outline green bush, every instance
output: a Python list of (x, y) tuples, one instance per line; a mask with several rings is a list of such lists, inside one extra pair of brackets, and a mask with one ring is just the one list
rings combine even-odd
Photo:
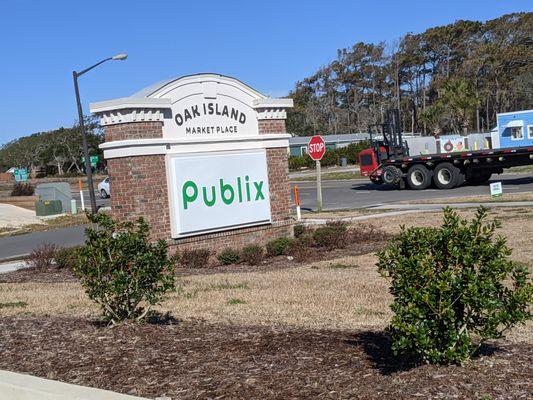
[(358, 158), (359, 152), (370, 147), (370, 143), (366, 141), (362, 141), (364, 142), (352, 143), (345, 147), (334, 150), (338, 152), (339, 157), (346, 157), (349, 164), (358, 164)]
[(474, 336), (482, 340), (502, 337), (503, 333), (515, 324), (531, 318), (528, 308), (532, 299), (532, 284), (526, 269), (508, 259), (512, 250), (507, 247), (505, 238), (495, 236), (494, 232), (499, 226), (498, 222), (486, 222), (487, 210), (480, 207), (471, 221), (463, 220), (450, 208), (445, 209), (443, 223), (439, 228), (402, 227), (400, 235), (391, 241), (388, 248), (379, 253), (378, 269), (383, 275), (391, 279), (391, 292), (394, 298), (391, 308), (394, 313), (389, 329), (392, 339), (393, 352), (415, 355), (427, 362), (439, 364), (466, 361), (477, 348), (473, 343)]
[(294, 237), (297, 238), (298, 238), (304, 235), (307, 231), (306, 227), (303, 225), (295, 225), (294, 228)]
[(61, 248), (56, 251), (55, 258), (55, 264), (60, 268), (73, 269), (76, 265), (78, 254), (79, 247), (74, 247), (70, 248)]
[(89, 227), (86, 231), (87, 238), (85, 244), (78, 251), (77, 262), (73, 270), (90, 298), (100, 305), (105, 320), (111, 324), (115, 324), (128, 320), (141, 321), (148, 314), (150, 307), (160, 303), (166, 292), (174, 289), (174, 268), (167, 256), (167, 243), (162, 240), (151, 244), (149, 237), (149, 225), (142, 218), (135, 222), (117, 222), (105, 214), (88, 214), (88, 219), (97, 227)]
[(240, 252), (235, 249), (231, 248), (227, 248), (223, 250), (217, 255), (217, 259), (224, 265), (226, 265), (237, 264), (240, 260), (241, 258), (239, 253)]
[(282, 237), (269, 241), (266, 245), (266, 250), (267, 256), (272, 257), (281, 255), (285, 254), (286, 251), (291, 242), (291, 238)]
[(314, 162), (308, 155), (305, 155), (301, 156), (290, 156), (289, 159), (289, 170), (293, 171), (302, 169), (303, 168), (314, 168), (315, 164), (315, 160)]
[(257, 265), (261, 263), (264, 259), (264, 249), (260, 246), (250, 245), (243, 248), (240, 256), (242, 261), (250, 265)]
[(300, 237), (291, 241), (286, 251), (286, 254), (293, 257), (297, 262), (303, 262), (308, 260), (313, 257), (316, 253), (316, 249), (314, 247), (315, 244), (312, 235), (304, 235)]
[(347, 241), (347, 224), (340, 222), (329, 222), (324, 226), (317, 228), (313, 233), (313, 239), (317, 246), (326, 248), (329, 250), (346, 247)]
[(326, 150), (321, 161), (321, 166), (324, 167), (339, 165), (340, 163), (340, 158), (338, 150)]
[(172, 258), (175, 263), (176, 261), (183, 266), (187, 268), (200, 268), (205, 267), (209, 265), (209, 259), (211, 255), (210, 251), (206, 249), (194, 249), (192, 250), (185, 250), (180, 253), (176, 253)]
[(11, 196), (30, 196), (34, 195), (35, 190), (34, 186), (29, 183), (26, 183), (18, 182), (14, 184), (11, 192)]

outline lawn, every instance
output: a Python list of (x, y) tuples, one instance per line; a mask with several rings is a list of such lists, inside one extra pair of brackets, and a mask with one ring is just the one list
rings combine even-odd
[[(168, 396), (173, 399), (206, 398), (326, 398), (395, 399), (422, 398), (526, 398), (531, 393), (533, 324), (517, 327), (510, 332), (507, 339), (492, 342), (481, 348), (480, 354), (465, 366), (438, 367), (412, 364), (410, 360), (395, 357), (390, 353), (388, 337), (383, 331), (390, 318), (388, 284), (376, 271), (376, 250), (383, 246), (377, 241), (353, 245), (347, 249), (315, 254), (311, 261), (299, 263), (281, 256), (259, 266), (230, 266), (217, 269), (179, 270), (179, 288), (158, 309), (164, 317), (141, 326), (125, 326), (109, 329), (97, 324), (98, 311), (69, 272), (64, 270), (22, 271), (0, 275), (0, 368), (30, 373), (49, 378), (149, 397)], [(533, 263), (530, 240), (533, 234), (533, 208), (491, 209), (490, 216), (504, 220), (501, 231), (514, 249), (512, 258), (531, 267)], [(397, 233), (400, 225), (437, 225), (440, 220), (440, 212), (373, 219), (372, 224), (384, 232)], [(460, 210), (461, 215), (470, 215), (473, 210)]]
[[(345, 180), (358, 179), (362, 178), (360, 171), (346, 171), (342, 172), (322, 172), (321, 176), (322, 180)], [(301, 176), (293, 177), (289, 180), (294, 181), (316, 181), (316, 175), (311, 175), (309, 176)]]

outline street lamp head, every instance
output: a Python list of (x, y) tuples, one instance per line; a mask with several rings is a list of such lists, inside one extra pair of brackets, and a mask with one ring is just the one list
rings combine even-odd
[(125, 53), (121, 53), (119, 54), (118, 54), (112, 57), (113, 60), (124, 60), (129, 56)]

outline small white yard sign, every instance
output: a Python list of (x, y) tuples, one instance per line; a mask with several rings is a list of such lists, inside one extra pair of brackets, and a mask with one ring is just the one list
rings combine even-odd
[(500, 182), (493, 182), (495, 183), (491, 183), (490, 186), (491, 197), (494, 198), (502, 196), (503, 189), (502, 188), (502, 183)]

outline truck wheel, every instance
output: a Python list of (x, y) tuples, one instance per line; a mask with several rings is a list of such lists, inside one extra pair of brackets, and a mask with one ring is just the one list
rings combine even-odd
[(466, 179), (466, 176), (464, 172), (460, 171), (459, 170), (458, 176), (457, 187), (461, 186), (465, 183)]
[(395, 185), (399, 183), (402, 177), (402, 172), (397, 167), (393, 166), (386, 166), (388, 167), (384, 167), (381, 176), (382, 180), (384, 184)]
[(436, 186), (440, 189), (450, 189), (455, 187), (458, 185), (459, 181), (460, 170), (456, 167), (451, 164), (446, 162), (447, 163), (438, 164), (434, 171), (433, 180)]
[(431, 173), (425, 166), (421, 165), (414, 165), (410, 167), (407, 173), (407, 183), (410, 188), (414, 190), (422, 190), (427, 188), (431, 183)]

